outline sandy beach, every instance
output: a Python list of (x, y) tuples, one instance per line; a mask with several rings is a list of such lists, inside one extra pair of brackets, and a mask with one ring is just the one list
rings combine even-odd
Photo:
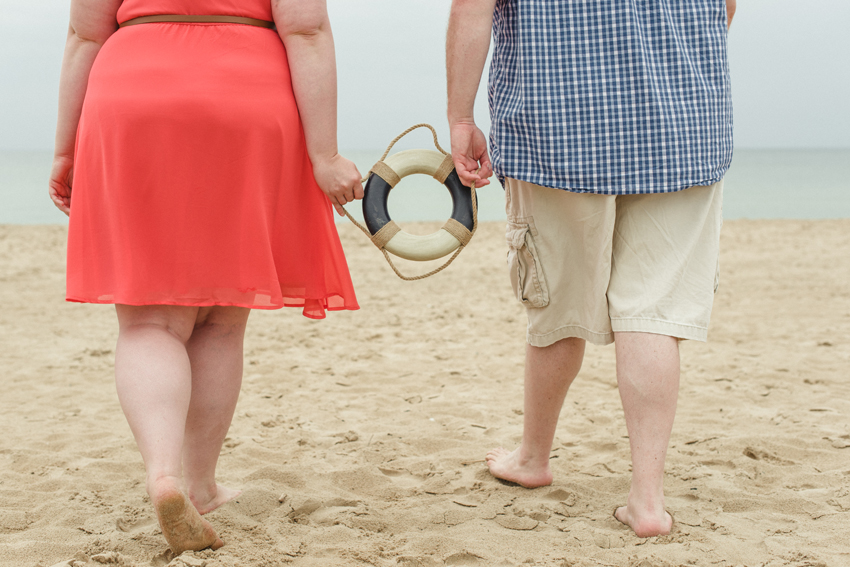
[[(247, 329), (244, 390), (220, 463), (220, 481), (244, 491), (241, 497), (207, 516), (227, 543), (224, 549), (170, 556), (144, 489), (142, 462), (115, 395), (112, 366), (117, 327), (112, 307), (64, 303), (64, 227), (0, 226), (0, 567), (166, 566), (183, 567), (354, 566), (625, 566), (632, 567), (727, 566), (850, 566), (850, 220), (830, 221), (729, 221), (724, 227), (719, 288), (708, 343), (682, 343), (682, 389), (667, 465), (666, 492), (675, 523), (672, 535), (641, 540), (612, 517), (614, 507), (624, 503), (629, 484), (628, 440), (616, 386), (613, 347), (591, 347), (565, 405), (554, 445), (552, 486), (528, 490), (493, 479), (482, 462), (488, 448), (515, 445), (521, 436), (525, 315), (512, 295), (505, 270), (503, 225), (485, 222), (467, 250), (443, 274), (417, 283), (400, 282), (368, 240), (350, 224), (339, 225), (362, 310), (354, 313), (330, 313), (326, 321), (307, 321), (298, 310), (253, 313)], [(437, 224), (421, 224), (414, 228), (430, 232)]]

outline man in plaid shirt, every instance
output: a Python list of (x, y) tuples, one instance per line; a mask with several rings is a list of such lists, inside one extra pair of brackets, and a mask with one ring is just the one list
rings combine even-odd
[[(618, 382), (632, 453), (632, 480), (627, 502), (614, 515), (642, 538), (669, 533), (673, 522), (664, 507), (663, 470), (677, 403), (680, 369), (678, 341), (686, 339), (705, 341), (717, 279), (723, 177), (732, 157), (732, 111), (726, 48), (727, 30), (735, 9), (734, 0), (453, 0), (447, 43), (448, 107), (454, 162), (463, 183), (484, 186), (494, 172), (506, 188), (508, 263), (513, 289), (528, 315), (523, 439), (516, 450), (493, 449), (486, 460), (492, 475), (531, 488), (552, 483), (549, 458), (558, 418), (568, 389), (580, 369), (586, 343), (615, 344)], [(495, 42), (488, 89), (491, 113), (490, 154), (484, 133), (474, 123), (473, 108), (492, 34)]]

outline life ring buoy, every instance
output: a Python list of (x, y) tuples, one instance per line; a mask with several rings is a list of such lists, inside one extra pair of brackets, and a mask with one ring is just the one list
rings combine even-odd
[[(365, 222), (367, 228), (377, 246), (401, 258), (418, 261), (435, 260), (448, 255), (469, 242), (475, 225), (472, 191), (462, 184), (456, 172), (450, 155), (431, 150), (406, 150), (395, 154), (375, 164), (371, 171), (366, 184), (362, 203)], [(453, 208), (451, 216), (441, 229), (429, 235), (413, 235), (402, 230), (392, 220), (388, 210), (388, 199), (390, 191), (404, 178), (413, 174), (427, 174), (444, 184), (451, 194)]]

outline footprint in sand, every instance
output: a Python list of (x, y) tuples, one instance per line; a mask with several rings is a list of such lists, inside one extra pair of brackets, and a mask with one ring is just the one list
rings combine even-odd
[(341, 519), (345, 517), (350, 516), (352, 511), (360, 505), (360, 502), (341, 498), (334, 498), (323, 502), (322, 507), (311, 514), (310, 519), (314, 524), (322, 526), (332, 526), (340, 523)]
[(382, 474), (391, 479), (396, 486), (403, 489), (415, 489), (422, 485), (423, 481), (422, 477), (413, 474), (406, 470), (402, 470), (383, 467), (379, 467), (378, 469)]
[(242, 493), (230, 502), (223, 510), (228, 510), (232, 513), (244, 515), (249, 517), (256, 521), (263, 521), (279, 508), (282, 502), (279, 497), (279, 491), (274, 489), (274, 484), (266, 482), (267, 483), (256, 483), (261, 486), (250, 486), (243, 489)]
[(308, 521), (317, 525), (334, 525), (339, 522), (340, 518), (353, 509), (361, 505), (361, 502), (342, 498), (332, 498), (332, 499), (321, 501), (314, 499), (308, 499), (302, 502), (293, 504), (293, 510), (289, 514), (290, 519), (296, 522), (305, 523)]
[(770, 452), (749, 446), (743, 450), (743, 455), (753, 460), (762, 461), (778, 465), (789, 465), (798, 464), (793, 461), (784, 459)]
[(507, 529), (519, 531), (526, 531), (535, 529), (539, 524), (539, 522), (529, 517), (508, 515), (500, 515), (495, 518), (496, 523)]
[(397, 558), (397, 565), (400, 567), (440, 567), (444, 564), (429, 556), (402, 556)]
[[(119, 552), (105, 552), (94, 555), (89, 559), (97, 565), (126, 565), (125, 559)], [(77, 559), (71, 559), (54, 564), (50, 567), (84, 567), (91, 563), (88, 561)]]
[(465, 552), (462, 552), (451, 555), (445, 559), (445, 565), (450, 566), (476, 566), (484, 564), (481, 557)]
[(563, 489), (556, 489), (546, 494), (545, 499), (563, 503), (565, 505), (570, 507), (575, 505), (578, 499), (576, 494)]
[(116, 526), (118, 530), (126, 533), (135, 534), (146, 530), (156, 525), (156, 519), (151, 517), (137, 519), (119, 518), (116, 522)]

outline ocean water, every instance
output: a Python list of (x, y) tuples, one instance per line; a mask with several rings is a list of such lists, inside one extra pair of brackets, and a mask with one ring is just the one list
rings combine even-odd
[[(729, 219), (809, 219), (850, 218), (850, 150), (764, 150), (740, 149), (735, 152), (732, 168), (726, 178), (724, 194), (724, 218)], [(65, 216), (54, 208), (47, 195), (47, 181), (52, 159), (51, 151), (0, 150), (0, 224), (59, 224), (67, 222)], [(443, 186), (427, 176), (415, 175), (405, 179), (391, 193), (389, 207), (392, 217), (399, 222), (447, 219), (451, 212), (451, 199)], [(483, 221), (505, 220), (503, 191), (497, 180), (493, 179), (490, 185), (479, 190), (479, 219)], [(342, 152), (356, 163), (362, 172), (367, 172), (373, 163), (381, 157), (382, 150)], [(347, 206), (354, 217), (362, 219), (358, 202)]]

